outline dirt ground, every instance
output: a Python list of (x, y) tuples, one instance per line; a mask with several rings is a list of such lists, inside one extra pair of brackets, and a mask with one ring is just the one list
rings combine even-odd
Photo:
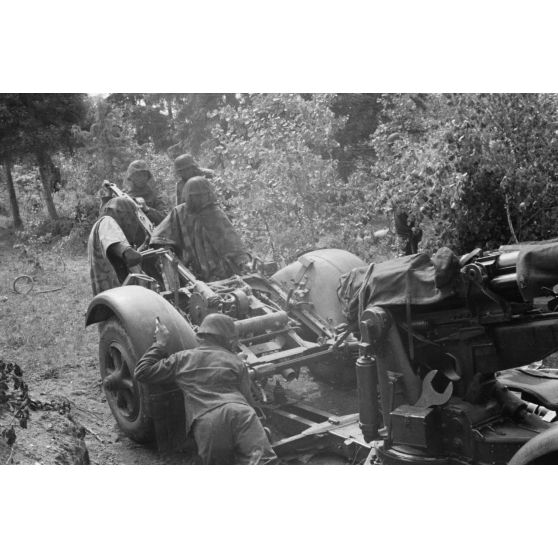
[[(41, 253), (27, 251), (18, 245), (14, 235), (0, 225), (0, 360), (17, 363), (23, 371), (23, 379), (28, 385), (32, 399), (45, 403), (70, 403), (70, 413), (61, 414), (56, 410), (32, 410), (27, 429), (16, 427), (17, 440), (11, 449), (0, 440), (0, 463), (27, 464), (82, 463), (101, 464), (190, 464), (193, 456), (183, 453), (161, 456), (153, 446), (140, 445), (126, 438), (117, 427), (102, 391), (98, 366), (98, 332), (96, 327), (84, 328), (84, 318), (91, 296), (86, 254), (69, 256), (52, 248)], [(337, 391), (308, 377), (296, 382), (296, 397), (325, 408), (333, 414), (354, 413), (356, 404), (354, 390)], [(33, 289), (28, 294), (17, 294), (13, 289), (13, 280), (24, 273), (34, 277)], [(0, 427), (6, 426), (6, 417), (0, 416)], [(28, 286), (24, 283), (15, 287), (23, 291)], [(80, 432), (86, 436), (80, 439)]]
[[(70, 402), (70, 413), (62, 415), (56, 410), (32, 411), (27, 429), (16, 428), (17, 438), (12, 451), (0, 442), (0, 462), (53, 464), (76, 461), (76, 447), (80, 445), (76, 434), (82, 426), (85, 430), (85, 440), (91, 464), (156, 464), (168, 462), (169, 457), (160, 457), (153, 448), (138, 445), (121, 435), (106, 403), (100, 384), (97, 351), (98, 332), (96, 327), (84, 328), (84, 316), (91, 297), (86, 256), (60, 257), (48, 252), (38, 257), (40, 268), (35, 265), (37, 257), (26, 255), (21, 248), (13, 247), (15, 239), (7, 229), (0, 229), (0, 358), (6, 362), (16, 362), (23, 371), (23, 380), (28, 384), (31, 397), (42, 402)], [(33, 290), (27, 294), (15, 294), (12, 284), (14, 279), (23, 273), (32, 275), (35, 280)], [(172, 462), (181, 462), (175, 455)]]

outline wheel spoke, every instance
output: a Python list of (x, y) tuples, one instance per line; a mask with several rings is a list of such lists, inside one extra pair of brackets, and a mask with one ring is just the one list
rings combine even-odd
[(128, 391), (130, 391), (133, 395), (134, 391), (134, 384), (131, 378), (122, 378), (121, 382), (122, 388)]
[(119, 396), (121, 396), (125, 403), (125, 409), (128, 414), (132, 414), (134, 412), (135, 408), (135, 401), (133, 396), (130, 392), (126, 390), (123, 390), (119, 392)]
[(110, 348), (110, 354), (114, 365), (114, 369), (117, 370), (123, 367), (123, 360), (121, 352), (116, 347), (112, 346)]
[(133, 424), (141, 410), (141, 389), (136, 384), (133, 377), (133, 362), (130, 357), (130, 352), (125, 341), (117, 330), (116, 335), (111, 334), (110, 339), (105, 346), (104, 367), (102, 371), (103, 385), (106, 396), (113, 413), (121, 425), (125, 428), (129, 425), (134, 428)]
[(129, 376), (128, 368), (124, 362), (115, 370), (115, 372), (117, 377), (120, 382), (123, 382), (130, 377)]

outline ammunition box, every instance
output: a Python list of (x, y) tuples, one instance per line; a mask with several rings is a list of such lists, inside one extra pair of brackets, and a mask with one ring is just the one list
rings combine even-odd
[(391, 423), (392, 445), (407, 445), (423, 449), (436, 454), (441, 448), (439, 416), (435, 408), (430, 408), (418, 407), (410, 405), (401, 405), (390, 413), (391, 419)]

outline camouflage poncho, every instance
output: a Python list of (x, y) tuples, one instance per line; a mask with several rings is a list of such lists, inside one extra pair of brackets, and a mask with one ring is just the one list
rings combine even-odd
[(133, 246), (137, 246), (142, 243), (145, 237), (143, 230), (136, 216), (132, 202), (122, 198), (113, 198), (102, 207), (100, 219), (94, 224), (88, 239), (88, 257), (92, 289), (94, 295), (111, 288), (120, 286), (127, 274), (127, 270), (122, 262), (111, 259), (108, 254), (108, 249), (113, 245), (120, 242), (124, 242)]
[[(149, 209), (145, 212), (149, 219), (156, 224), (160, 223), (167, 213), (168, 210), (166, 205), (158, 193), (152, 174), (146, 162), (142, 160), (132, 161), (127, 170), (123, 182), (123, 190), (133, 197), (140, 197), (144, 199)], [(146, 184), (142, 186), (137, 185), (132, 181), (133, 174), (139, 171), (145, 171), (149, 172), (149, 178)]]
[(210, 184), (204, 177), (194, 177), (187, 182), (185, 193), (185, 202), (176, 207), (153, 231), (151, 245), (170, 245), (174, 247), (180, 259), (203, 281), (212, 281), (226, 278), (239, 272), (242, 260), (247, 252), (239, 236), (224, 213), (216, 204), (216, 199)]

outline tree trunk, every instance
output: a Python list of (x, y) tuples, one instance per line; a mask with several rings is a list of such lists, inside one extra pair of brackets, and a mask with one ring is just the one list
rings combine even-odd
[(23, 224), (20, 216), (18, 203), (15, 190), (11, 169), (11, 165), (9, 161), (5, 161), (3, 166), (5, 171), (12, 213), (13, 223), (15, 229), (23, 229)]
[(171, 127), (174, 128), (174, 116), (172, 106), (172, 96), (168, 94), (165, 98), (167, 109), (171, 123)]
[(45, 201), (49, 215), (52, 220), (57, 220), (59, 217), (52, 198), (52, 185), (54, 178), (52, 170), (54, 165), (49, 154), (45, 152), (40, 152), (36, 154), (39, 167), (39, 171), (43, 188), (43, 192)]

